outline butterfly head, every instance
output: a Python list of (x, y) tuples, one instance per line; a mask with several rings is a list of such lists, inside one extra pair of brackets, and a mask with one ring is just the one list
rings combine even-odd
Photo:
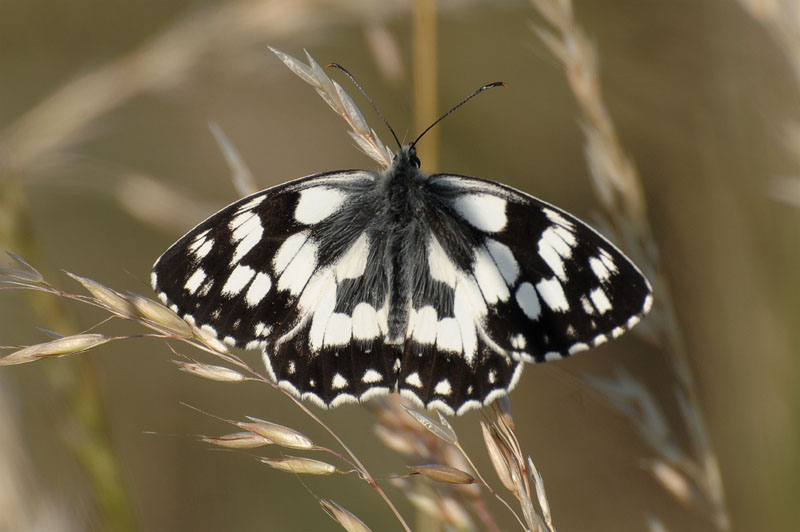
[(393, 166), (396, 168), (406, 168), (410, 167), (419, 170), (421, 163), (417, 155), (416, 149), (413, 144), (408, 144), (401, 147), (399, 151), (395, 155), (393, 161)]

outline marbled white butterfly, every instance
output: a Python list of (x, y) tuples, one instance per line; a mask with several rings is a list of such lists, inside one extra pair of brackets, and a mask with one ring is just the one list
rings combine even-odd
[(313, 175), (270, 188), (233, 203), (192, 229), (156, 260), (151, 285), (165, 303), (191, 323), (230, 345), (261, 350), (270, 377), (289, 392), (326, 408), (364, 400), (395, 391), (427, 407), (458, 414), (493, 402), (517, 385), (524, 363), (552, 361), (596, 346), (631, 329), (652, 306), (651, 286), (638, 268), (610, 242), (575, 217), (543, 201), (502, 184), (457, 174), (422, 174), (414, 143), (402, 146), (384, 171), (348, 170)]

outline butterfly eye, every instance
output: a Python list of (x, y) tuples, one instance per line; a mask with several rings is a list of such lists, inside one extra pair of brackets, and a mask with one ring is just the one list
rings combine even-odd
[(416, 168), (420, 168), (421, 164), (421, 162), (417, 155), (415, 147), (412, 146), (409, 150), (409, 160), (412, 165)]

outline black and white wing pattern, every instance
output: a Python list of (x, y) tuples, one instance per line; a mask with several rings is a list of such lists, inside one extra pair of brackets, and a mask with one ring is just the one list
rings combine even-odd
[(633, 327), (652, 306), (651, 287), (643, 275), (618, 249), (591, 228), (565, 212), (531, 196), (499, 184), (466, 176), (421, 174), (414, 147), (406, 146), (399, 151), (391, 167), (381, 173), (357, 170), (315, 175), (268, 189), (234, 203), (194, 228), (160, 257), (153, 268), (152, 285), (163, 301), (188, 321), (232, 346), (261, 350), (270, 377), (293, 394), (327, 408), (395, 391), (429, 408), (457, 414), (490, 403), (516, 386), (524, 364), (559, 359), (601, 344)]

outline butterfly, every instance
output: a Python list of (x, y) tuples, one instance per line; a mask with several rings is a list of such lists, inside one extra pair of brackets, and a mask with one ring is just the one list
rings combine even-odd
[(556, 360), (599, 345), (630, 330), (649, 310), (653, 302), (651, 286), (642, 273), (625, 255), (598, 232), (565, 211), (509, 186), (478, 178), (452, 174), (425, 175), (421, 170), (414, 142), (400, 147), (389, 167), (381, 171), (347, 170), (312, 175), (257, 192), (222, 209), (184, 235), (154, 263), (151, 284), (161, 300), (189, 323), (234, 347), (261, 350), (268, 374), (282, 389), (325, 408), (397, 392), (418, 404), (453, 415), (489, 404), (515, 387), (526, 363)]

